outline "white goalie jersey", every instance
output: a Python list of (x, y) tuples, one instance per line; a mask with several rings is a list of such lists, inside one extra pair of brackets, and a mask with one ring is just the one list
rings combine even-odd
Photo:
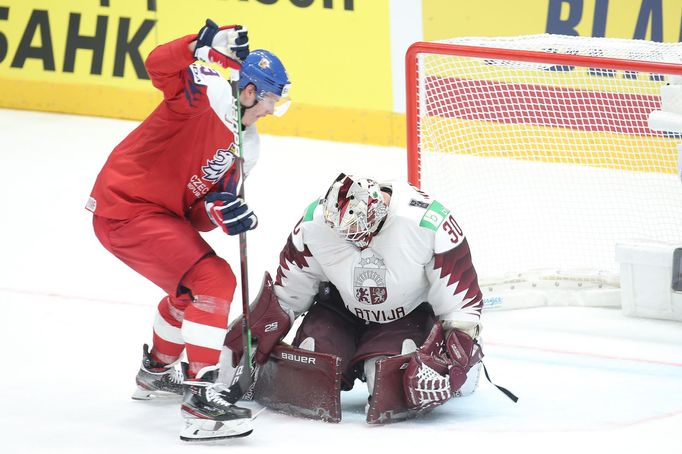
[(281, 305), (299, 315), (308, 310), (313, 303), (321, 282), (331, 282), (338, 290), (347, 309), (358, 318), (374, 323), (388, 323), (405, 316), (424, 302), (428, 302), (439, 319), (467, 324), (478, 324), (480, 317), (482, 296), (466, 238), (450, 211), (438, 202), (405, 182), (392, 182), (380, 185), (392, 193), (387, 216), (382, 227), (366, 248), (361, 249), (341, 238), (324, 222), (322, 201), (316, 201), (309, 206), (289, 237), (280, 255), (280, 261), (276, 276), (275, 292)]

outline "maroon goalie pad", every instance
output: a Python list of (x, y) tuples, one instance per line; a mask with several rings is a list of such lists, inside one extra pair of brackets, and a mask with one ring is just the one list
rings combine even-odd
[(366, 422), (370, 424), (382, 424), (391, 423), (413, 418), (431, 410), (430, 408), (422, 409), (410, 409), (406, 400), (403, 383), (403, 376), (414, 353), (390, 357), (377, 361), (374, 386), (374, 392), (372, 396), (369, 409), (367, 413)]
[(278, 344), (271, 352), (268, 361), (261, 365), (254, 390), (254, 398), (260, 404), (285, 414), (330, 422), (341, 422), (340, 392), (341, 382), (340, 359), (334, 355), (313, 352), (282, 344)]
[[(404, 380), (405, 372), (415, 356), (414, 352), (408, 354), (393, 356), (377, 361), (376, 366), (374, 388), (366, 420), (370, 424), (385, 424), (413, 418), (430, 411), (435, 407), (431, 406), (424, 408), (411, 408), (406, 398)], [(435, 322), (419, 351), (430, 355), (442, 353), (444, 340), (444, 332), (440, 322)]]

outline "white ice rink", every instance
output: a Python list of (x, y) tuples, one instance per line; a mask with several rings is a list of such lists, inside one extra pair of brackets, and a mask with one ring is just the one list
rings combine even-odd
[[(298, 419), (265, 410), (258, 416), (252, 436), (218, 444), (188, 444), (180, 441), (177, 434), (181, 424), (178, 401), (138, 402), (130, 400), (143, 342), (150, 342), (152, 322), (161, 291), (111, 256), (94, 238), (90, 214), (83, 208), (96, 175), (113, 147), (136, 126), (135, 122), (0, 109), (0, 179), (3, 189), (0, 199), (0, 346), (0, 453), (117, 453), (257, 452), (458, 453), (682, 453), (682, 323), (626, 318), (616, 309), (553, 307), (491, 313), (484, 316), (485, 362), (494, 381), (518, 394), (520, 401), (515, 405), (483, 379), (475, 395), (452, 401), (421, 419), (379, 427), (364, 424), (365, 386), (359, 383), (353, 391), (342, 394), (343, 421), (335, 424)], [(340, 171), (382, 178), (406, 178), (404, 150), (264, 135), (260, 162), (247, 182), (246, 196), (261, 220), (257, 230), (248, 234), (250, 291), (255, 296), (264, 270), (274, 271), (281, 246), (305, 207), (325, 189)], [(215, 250), (238, 269), (238, 241), (217, 232), (206, 235)], [(236, 294), (232, 314), (240, 313), (240, 294)]]

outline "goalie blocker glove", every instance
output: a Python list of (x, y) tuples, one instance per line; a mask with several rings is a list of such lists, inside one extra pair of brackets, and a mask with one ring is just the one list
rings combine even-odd
[[(271, 351), (288, 332), (292, 325), (294, 317), (293, 313), (288, 313), (281, 307), (275, 294), (273, 282), (269, 273), (265, 272), (260, 292), (249, 308), (250, 326), (252, 338), (258, 340), (255, 355), (255, 362), (262, 365), (267, 361)], [(232, 362), (233, 366), (237, 365), (243, 353), (244, 345), (242, 334), (242, 316), (231, 323), (227, 333), (224, 345), (232, 351), (233, 355)]]
[(241, 63), (245, 60), (249, 53), (248, 32), (246, 28), (239, 25), (234, 25), (218, 27), (216, 23), (207, 18), (206, 25), (197, 33), (197, 38), (194, 56), (197, 59), (206, 62), (216, 63), (220, 65), (224, 68), (241, 69)]
[(214, 225), (219, 227), (229, 235), (236, 235), (255, 228), (258, 224), (258, 220), (255, 214), (248, 207), (244, 200), (229, 192), (210, 192), (205, 197), (205, 206), (207, 214), (210, 220)]

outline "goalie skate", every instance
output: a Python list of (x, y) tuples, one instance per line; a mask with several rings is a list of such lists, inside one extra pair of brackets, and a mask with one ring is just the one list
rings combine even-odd
[[(253, 431), (252, 419), (250, 410), (236, 406), (226, 400), (226, 385), (222, 383), (216, 383), (219, 369), (215, 366), (202, 368), (194, 379), (189, 379), (184, 382), (185, 392), (181, 410), (185, 425), (180, 432), (180, 438), (184, 441), (208, 441), (247, 436)], [(184, 369), (187, 364), (183, 364)]]
[(182, 396), (183, 392), (183, 384), (184, 377), (181, 371), (176, 368), (173, 364), (169, 365), (159, 364), (153, 360), (148, 350), (148, 344), (143, 345), (143, 357), (141, 366), (136, 377), (136, 382), (138, 389), (132, 394), (132, 399), (137, 400), (149, 400), (155, 398), (165, 398)]

